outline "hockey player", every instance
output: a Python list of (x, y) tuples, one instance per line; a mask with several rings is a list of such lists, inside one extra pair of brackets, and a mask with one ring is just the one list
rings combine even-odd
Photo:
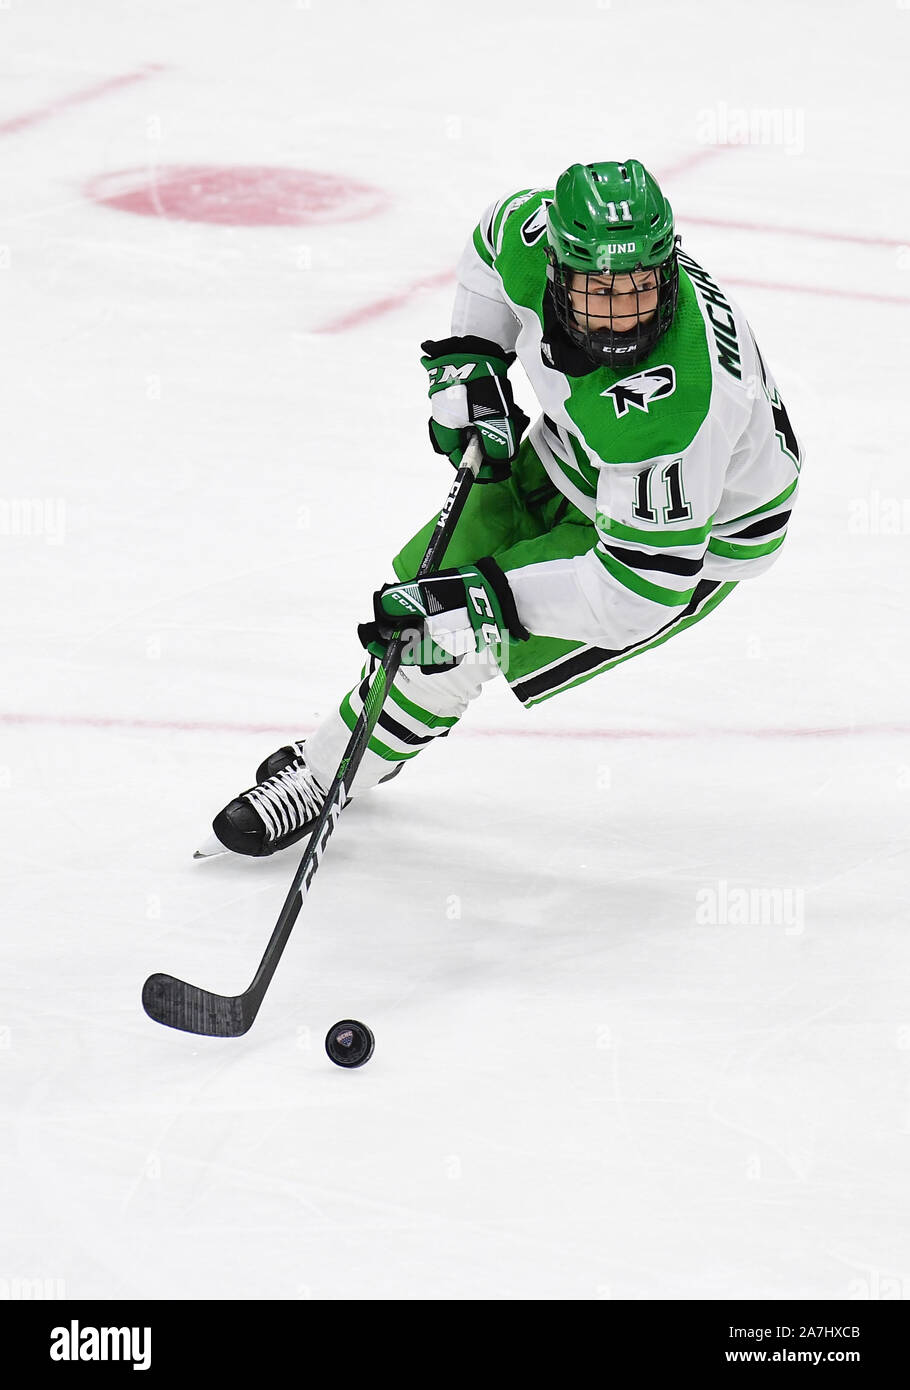
[[(484, 461), (438, 575), (412, 582), (436, 518), (405, 545), (392, 563), (397, 580), (374, 593), (372, 619), (358, 629), (369, 656), (360, 681), (311, 737), (288, 744), (259, 765), (256, 783), (217, 814), (208, 851), (267, 856), (298, 841), (313, 826), (359, 713), (377, 660), (394, 631), (407, 630), (412, 639), (355, 779), (355, 793), (387, 780), (434, 741), (449, 734), (488, 680), (502, 676), (525, 706), (536, 705), (664, 642), (705, 617), (743, 580), (766, 571), (780, 551), (799, 482), (800, 447), (779, 394), (742, 311), (710, 275), (680, 249), (670, 204), (640, 161), (573, 164), (550, 189), (524, 189), (488, 207), (461, 257), (450, 338), (422, 343), (429, 384), (432, 446), (458, 466), (472, 430), (480, 434)], [(515, 403), (507, 373), (517, 354), (542, 409), (533, 426)]]

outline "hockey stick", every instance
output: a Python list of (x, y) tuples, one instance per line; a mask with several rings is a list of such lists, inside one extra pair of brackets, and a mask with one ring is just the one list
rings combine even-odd
[[(272, 934), (252, 982), (244, 992), (233, 997), (213, 993), (161, 972), (147, 978), (142, 991), (142, 1005), (150, 1018), (166, 1026), (193, 1033), (219, 1037), (243, 1036), (252, 1026), (338, 819), (349, 797), (351, 786), (383, 707), (386, 696), (401, 663), (404, 640), (400, 635), (391, 641), (373, 679), (358, 718)], [(482, 460), (478, 437), (472, 436), (415, 578), (423, 578), (438, 568), (464, 506)]]

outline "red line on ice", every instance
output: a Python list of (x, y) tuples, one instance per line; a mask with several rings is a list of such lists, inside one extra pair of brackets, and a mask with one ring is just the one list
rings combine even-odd
[(810, 239), (819, 239), (871, 246), (878, 246), (899, 248), (905, 246), (910, 246), (910, 236), (901, 239), (863, 236), (808, 228), (776, 225), (756, 222), (693, 216), (682, 213), (677, 215), (679, 222), (697, 225), (791, 236)]
[(357, 326), (368, 319), (375, 318), (399, 308), (421, 290), (437, 288), (448, 283), (454, 279), (454, 271), (448, 270), (417, 279), (398, 293), (386, 297), (371, 304), (349, 312), (318, 327), (315, 331), (321, 334), (338, 333)]
[[(356, 327), (372, 319), (380, 317), (401, 307), (421, 290), (437, 288), (454, 281), (454, 271), (444, 271), (433, 275), (420, 278), (397, 293), (358, 308), (318, 326), (314, 331), (320, 334), (334, 334)], [(725, 151), (727, 147), (707, 146), (702, 149), (691, 152), (661, 172), (661, 177), (665, 178), (679, 175)]]
[[(770, 291), (813, 295), (825, 298), (858, 300), (893, 305), (910, 305), (910, 296), (842, 289), (837, 287), (747, 279), (721, 275), (722, 284)], [(417, 290), (437, 287), (455, 281), (454, 271), (448, 271), (417, 281), (398, 294), (375, 302), (317, 327), (314, 331), (319, 334), (338, 333), (357, 326), (399, 308), (409, 300)]]
[(146, 67), (110, 78), (57, 99), (33, 110), (0, 122), (0, 134), (13, 134), (38, 124), (73, 106), (84, 104), (126, 86), (145, 80), (164, 69), (164, 65), (151, 64)]
[(669, 165), (661, 170), (658, 175), (659, 180), (665, 180), (679, 176), (721, 154), (727, 154), (734, 146), (707, 145), (684, 156), (674, 164)]
[[(363, 306), (317, 327), (314, 332), (322, 334), (342, 332), (402, 307), (420, 290), (439, 287), (454, 281), (454, 271), (449, 271), (417, 280), (396, 294)], [(841, 241), (856, 244), (900, 247), (910, 243), (910, 238), (905, 240), (856, 236), (849, 234), (761, 224), (755, 222), (681, 216), (679, 221), (726, 228)], [(723, 281), (732, 285), (778, 292), (802, 293), (831, 298), (869, 301), (875, 303), (899, 305), (910, 303), (910, 297), (898, 295), (803, 284), (793, 284), (721, 276)], [(681, 175), (731, 147), (709, 146), (690, 153), (662, 171), (660, 176), (665, 179)]]
[[(683, 739), (747, 737), (764, 738), (831, 738), (863, 735), (910, 736), (910, 722), (852, 725), (733, 728), (646, 729), (624, 728), (472, 728), (467, 725), (462, 732), (469, 736), (499, 738), (530, 738), (636, 740), (641, 739), (670, 741)], [(288, 724), (108, 716), (36, 714), (9, 712), (0, 714), (0, 725), (38, 725), (64, 727), (212, 733), (274, 734), (289, 738), (313, 732), (316, 726), (311, 724), (293, 725), (293, 734)]]
[(897, 295), (850, 290), (832, 287), (758, 280), (732, 277), (720, 277), (724, 283), (750, 288), (815, 295), (825, 298), (860, 300), (888, 304), (910, 304), (910, 297)]

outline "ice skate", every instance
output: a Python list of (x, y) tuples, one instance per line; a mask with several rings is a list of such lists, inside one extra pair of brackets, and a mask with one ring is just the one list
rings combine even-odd
[[(325, 791), (306, 762), (304, 739), (283, 746), (261, 762), (256, 772), (257, 784), (230, 802), (216, 817), (212, 825), (213, 835), (193, 854), (196, 859), (209, 858), (229, 851), (255, 857), (264, 857), (293, 845), (311, 831), (324, 804)], [(404, 764), (399, 764), (380, 781), (388, 781), (400, 771)]]
[(228, 851), (254, 857), (268, 856), (294, 844), (312, 830), (324, 803), (325, 791), (307, 765), (302, 742), (282, 749), (259, 765), (257, 784), (229, 802), (212, 822), (213, 836), (195, 854), (195, 858), (205, 858)]

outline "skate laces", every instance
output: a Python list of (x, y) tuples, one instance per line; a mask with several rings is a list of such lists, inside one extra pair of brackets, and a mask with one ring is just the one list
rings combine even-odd
[[(297, 830), (308, 821), (317, 818), (322, 808), (325, 794), (305, 762), (283, 769), (257, 786), (242, 794), (262, 818), (269, 841)], [(294, 746), (302, 749), (302, 743)]]

